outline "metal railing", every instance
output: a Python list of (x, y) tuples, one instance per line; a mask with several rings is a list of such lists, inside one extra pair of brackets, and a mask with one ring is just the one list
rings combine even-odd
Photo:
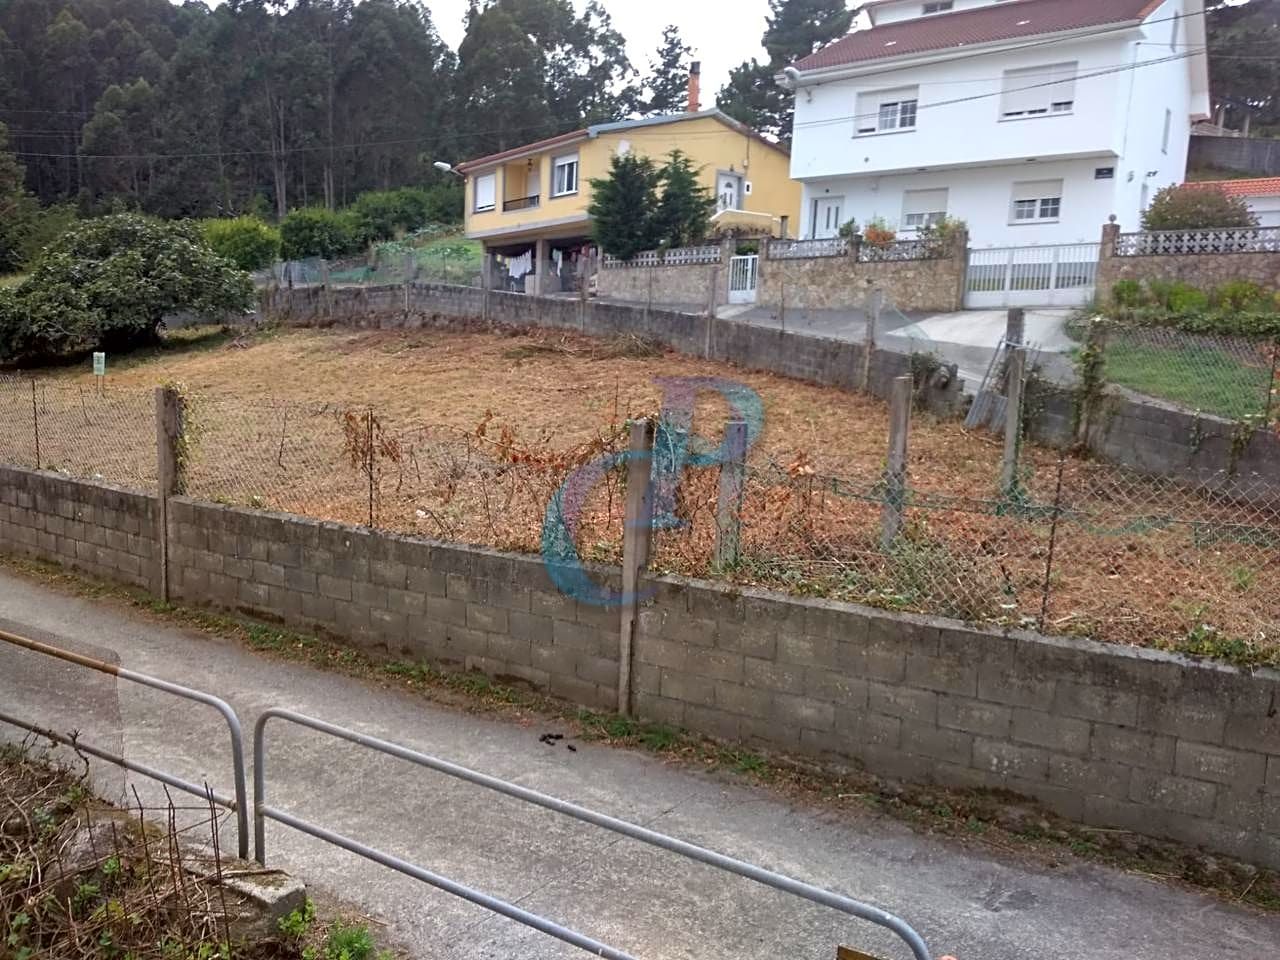
[(274, 708), (266, 710), (257, 720), (254, 737), (254, 814), (255, 859), (265, 867), (265, 820), (270, 819), (337, 846), (467, 900), (608, 960), (635, 960), (630, 955), (514, 906), (268, 805), (266, 801), (266, 724), (274, 717), (383, 753), (656, 847), (887, 928), (908, 945), (915, 960), (931, 960), (924, 939), (901, 918), (864, 903), (660, 833), (392, 743), (284, 709)]
[(883, 262), (899, 262), (944, 259), (947, 254), (947, 245), (936, 239), (915, 239), (893, 241), (882, 245), (869, 243), (864, 240), (857, 245), (856, 253), (858, 262), (862, 263)]
[(767, 259), (774, 260), (805, 259), (848, 256), (850, 249), (850, 241), (846, 238), (834, 237), (830, 238), (795, 240), (771, 240), (767, 245)]
[(230, 731), (234, 781), (234, 799), (215, 792), (207, 786), (195, 784), (168, 773), (84, 743), (77, 737), (66, 736), (27, 722), (6, 713), (0, 713), (0, 721), (57, 742), (140, 775), (153, 779), (186, 793), (208, 800), (237, 814), (238, 856), (246, 860), (249, 854), (248, 812), (242, 730), (238, 717), (225, 701), (210, 694), (133, 671), (123, 667), (0, 630), (0, 641), (21, 648), (214, 707), (223, 717)]
[(1280, 227), (1258, 227), (1254, 228), (1221, 228), (1197, 230), (1176, 230), (1118, 234), (1114, 250), (1115, 256), (1142, 256), (1241, 253), (1280, 253)]
[(533, 195), (525, 197), (512, 199), (504, 201), (503, 208), (505, 212), (536, 208), (540, 203), (540, 195)]
[(604, 269), (712, 264), (720, 263), (723, 258), (723, 250), (719, 244), (707, 244), (693, 247), (673, 248), (663, 251), (654, 250), (638, 253), (629, 260), (623, 260), (613, 256), (607, 255), (602, 258), (601, 264)]

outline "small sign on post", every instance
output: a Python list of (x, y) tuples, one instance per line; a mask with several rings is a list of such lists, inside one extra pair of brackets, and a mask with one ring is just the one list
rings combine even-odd
[(97, 381), (98, 391), (100, 395), (102, 394), (106, 368), (106, 356), (105, 352), (94, 352), (92, 355), (93, 369), (93, 373)]

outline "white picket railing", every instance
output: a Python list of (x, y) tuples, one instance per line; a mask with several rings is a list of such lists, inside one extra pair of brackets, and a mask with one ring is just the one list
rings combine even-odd
[(1133, 256), (1184, 255), (1238, 253), (1280, 253), (1280, 227), (1259, 227), (1255, 228), (1222, 228), (1198, 230), (1177, 230), (1119, 234), (1115, 246), (1115, 256)]
[(719, 244), (709, 244), (694, 247), (674, 248), (664, 251), (648, 251), (637, 254), (629, 261), (606, 255), (601, 262), (604, 269), (614, 269), (663, 266), (677, 266), (720, 263), (724, 252)]

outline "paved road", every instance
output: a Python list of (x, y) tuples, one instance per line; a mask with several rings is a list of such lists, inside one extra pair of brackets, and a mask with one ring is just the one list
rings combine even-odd
[[(247, 728), (267, 705), (282, 705), (399, 742), (774, 868), (898, 912), (917, 926), (937, 954), (952, 952), (962, 960), (1271, 960), (1280, 941), (1280, 920), (1100, 867), (1079, 864), (1053, 870), (913, 833), (897, 822), (864, 814), (826, 815), (791, 805), (768, 791), (666, 765), (654, 757), (583, 743), (576, 752), (539, 743), (545, 724), (522, 725), (478, 718), (345, 677), (258, 657), (227, 641), (157, 625), (109, 605), (73, 598), (0, 571), (0, 617), (7, 628), (54, 636), (81, 649), (116, 655), (125, 666), (217, 692), (232, 703)], [(894, 959), (907, 956), (898, 941), (874, 928), (567, 819), (312, 734), (280, 727), (271, 735), (270, 794), (275, 803), (572, 926), (644, 958), (735, 958), (830, 960), (839, 941)], [(34, 720), (82, 730), (86, 740), (123, 741), (129, 756), (225, 787), (229, 753), (211, 712), (0, 644), (0, 705)], [(572, 958), (585, 954), (347, 854), (271, 824), (267, 833), (271, 860), (380, 917), (415, 956), (427, 958)], [(130, 777), (144, 797), (160, 796), (152, 783)]]

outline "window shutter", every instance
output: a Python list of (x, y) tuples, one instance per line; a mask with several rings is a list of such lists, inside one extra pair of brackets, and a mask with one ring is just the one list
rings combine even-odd
[(948, 190), (943, 188), (932, 190), (909, 190), (904, 193), (904, 206), (903, 210), (904, 218), (914, 214), (926, 214), (943, 212), (947, 211)]
[(1001, 112), (1002, 116), (1037, 116), (1053, 112), (1053, 104), (1074, 103), (1077, 63), (1071, 62), (1059, 64), (1005, 71), (1003, 78)]
[(1031, 181), (1014, 184), (1012, 199), (1016, 202), (1020, 200), (1038, 200), (1044, 198), (1061, 197), (1063, 180), (1047, 180), (1045, 181)]
[(496, 207), (496, 174), (491, 173), (475, 178), (475, 209), (480, 210)]

